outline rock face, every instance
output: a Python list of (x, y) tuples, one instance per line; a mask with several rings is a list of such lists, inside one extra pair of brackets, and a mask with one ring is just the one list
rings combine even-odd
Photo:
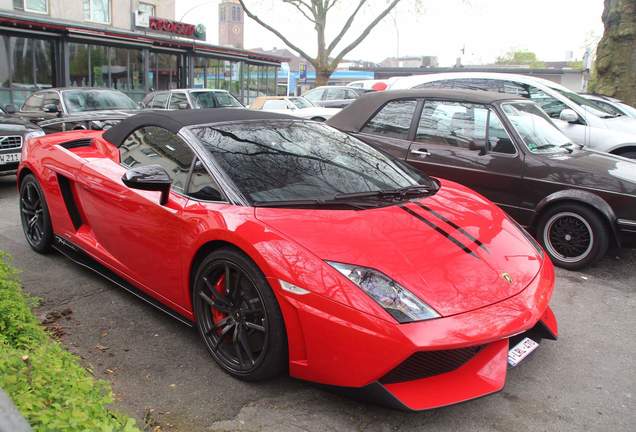
[(636, 105), (636, 0), (605, 0), (605, 6), (602, 18), (605, 26), (605, 31), (597, 49), (596, 71), (597, 77), (595, 92), (619, 98), (631, 105)]

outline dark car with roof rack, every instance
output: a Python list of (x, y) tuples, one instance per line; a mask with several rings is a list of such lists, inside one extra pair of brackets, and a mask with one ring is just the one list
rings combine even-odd
[(610, 246), (631, 247), (636, 246), (636, 162), (620, 156), (584, 149), (570, 141), (537, 104), (520, 96), (468, 90), (423, 89), (391, 91), (367, 94), (330, 119), (328, 124), (359, 138), (430, 175), (459, 182), (479, 192), (497, 204), (536, 235), (555, 264), (570, 269), (580, 269), (602, 258)]

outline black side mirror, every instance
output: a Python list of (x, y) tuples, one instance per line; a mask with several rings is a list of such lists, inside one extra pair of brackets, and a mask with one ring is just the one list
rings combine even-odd
[(486, 148), (485, 144), (480, 143), (473, 141), (475, 140), (470, 140), (468, 144), (468, 146), (469, 150), (478, 151), (480, 156), (485, 154), (486, 152)]
[(4, 111), (8, 114), (14, 114), (18, 111), (15, 105), (11, 104), (9, 104), (5, 106)]
[(162, 166), (154, 164), (129, 169), (122, 178), (122, 182), (128, 187), (134, 189), (152, 191), (161, 191), (160, 204), (165, 205), (168, 201), (169, 193), (172, 181), (168, 173)]
[(43, 107), (43, 111), (47, 113), (58, 113), (59, 111), (57, 104), (45, 104)]

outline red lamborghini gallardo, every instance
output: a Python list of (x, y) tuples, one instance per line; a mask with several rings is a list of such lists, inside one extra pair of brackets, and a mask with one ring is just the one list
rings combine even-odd
[(498, 391), (503, 387), (508, 367), (518, 364), (545, 339), (557, 338), (557, 321), (548, 305), (554, 285), (553, 267), (538, 245), (496, 206), (465, 187), (441, 179), (429, 178), (352, 137), (323, 124), (264, 112), (221, 109), (140, 113), (105, 131), (74, 131), (33, 139), (24, 146), (18, 174), (22, 223), (28, 244), (39, 253), (55, 249), (184, 322), (196, 326), (215, 363), (235, 377), (248, 380), (266, 379), (287, 371), (293, 376), (404, 409), (421, 410), (448, 405)]

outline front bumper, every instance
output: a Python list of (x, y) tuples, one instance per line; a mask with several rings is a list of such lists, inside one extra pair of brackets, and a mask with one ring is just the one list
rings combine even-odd
[[(348, 307), (319, 296), (309, 295), (301, 297), (286, 294), (281, 304), (288, 331), (290, 354), (290, 374), (295, 377), (319, 383), (353, 396), (359, 396), (397, 408), (419, 411), (461, 402), (493, 393), (503, 389), (506, 377), (509, 340), (527, 332), (540, 333), (539, 340), (543, 337), (556, 338), (558, 333), (556, 320), (548, 305), (554, 285), (554, 267), (546, 260), (539, 274), (521, 293), (495, 304), (465, 313), (427, 321), (404, 324), (393, 323), (355, 311)], [(404, 381), (385, 378), (416, 354), (422, 352), (461, 350), (475, 347), (474, 355), (465, 355), (457, 365), (443, 366), (435, 374), (425, 373), (419, 378), (415, 375)]]

